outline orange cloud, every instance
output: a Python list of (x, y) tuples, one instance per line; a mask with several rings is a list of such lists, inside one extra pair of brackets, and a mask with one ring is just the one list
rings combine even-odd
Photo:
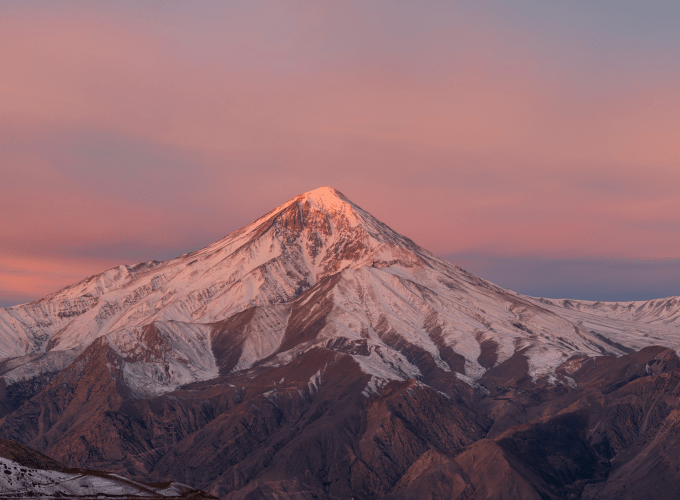
[(24, 255), (16, 256), (4, 254), (0, 268), (0, 301), (19, 297), (27, 301), (42, 297), (61, 288), (67, 284), (75, 283), (90, 275), (97, 274), (120, 263), (104, 259), (99, 260), (82, 258), (76, 259), (53, 257), (32, 257)]

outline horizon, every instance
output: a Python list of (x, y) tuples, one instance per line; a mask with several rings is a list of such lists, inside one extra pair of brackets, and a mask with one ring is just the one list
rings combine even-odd
[(5, 70), (0, 78), (0, 208), (0, 308), (32, 301), (115, 265), (167, 259), (204, 246), (245, 225), (296, 193), (331, 184), (384, 223), (432, 252), (500, 286), (531, 296), (611, 301), (648, 300), (680, 295), (680, 201), (675, 188), (680, 182), (680, 70), (680, 35), (673, 22), (680, 14), (678, 2), (658, 1), (642, 6), (632, 2), (541, 4), (529, 1), (464, 2), (431, 2), (425, 6), (390, 2), (305, 5), (267, 2), (186, 4), (174, 1), (116, 4), (104, 2), (5, 2), (0, 9), (0, 42), (11, 49), (0, 55)]

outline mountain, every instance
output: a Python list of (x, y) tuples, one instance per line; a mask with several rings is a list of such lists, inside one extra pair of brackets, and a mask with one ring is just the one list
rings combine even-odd
[[(582, 496), (612, 479), (613, 462), (625, 449), (627, 464), (635, 463), (649, 425), (648, 410), (672, 431), (671, 411), (654, 405), (674, 403), (665, 396), (629, 411), (637, 420), (620, 450), (607, 432), (621, 423), (598, 420), (630, 384), (656, 384), (675, 373), (680, 342), (678, 298), (619, 304), (532, 298), (498, 287), (439, 258), (389, 228), (332, 188), (321, 188), (293, 198), (247, 226), (198, 251), (164, 262), (154, 261), (111, 269), (32, 303), (0, 310), (0, 437), (24, 443), (72, 467), (88, 467), (125, 474), (137, 480), (177, 480), (228, 498), (356, 498), (407, 497), (428, 488), (433, 499), (456, 493), (463, 498), (501, 498), (505, 489), (481, 490), (489, 481), (482, 470), (492, 464), (504, 471), (499, 480), (510, 481), (525, 498), (562, 498), (560, 491)], [(536, 471), (528, 461), (542, 450), (521, 448), (541, 436), (550, 441), (554, 427), (568, 429), (565, 456), (550, 462), (557, 472)], [(570, 443), (582, 443), (582, 455), (571, 456)]]

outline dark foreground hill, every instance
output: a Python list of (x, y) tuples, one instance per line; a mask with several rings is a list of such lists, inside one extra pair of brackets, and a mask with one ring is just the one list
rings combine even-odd
[(216, 498), (203, 492), (182, 484), (174, 482), (154, 484), (145, 484), (130, 480), (115, 474), (90, 470), (67, 468), (58, 462), (15, 441), (0, 440), (0, 499), (16, 499), (39, 498), (47, 499), (58, 498), (88, 499), (117, 498), (121, 500), (136, 499), (158, 500), (170, 498), (189, 500), (208, 500)]

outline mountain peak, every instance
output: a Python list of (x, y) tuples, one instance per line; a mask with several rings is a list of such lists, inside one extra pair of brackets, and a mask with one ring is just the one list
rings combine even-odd
[(344, 195), (334, 188), (327, 186), (323, 186), (295, 197), (300, 201), (308, 201), (320, 209), (328, 209), (332, 211), (341, 210), (344, 206), (352, 204)]

